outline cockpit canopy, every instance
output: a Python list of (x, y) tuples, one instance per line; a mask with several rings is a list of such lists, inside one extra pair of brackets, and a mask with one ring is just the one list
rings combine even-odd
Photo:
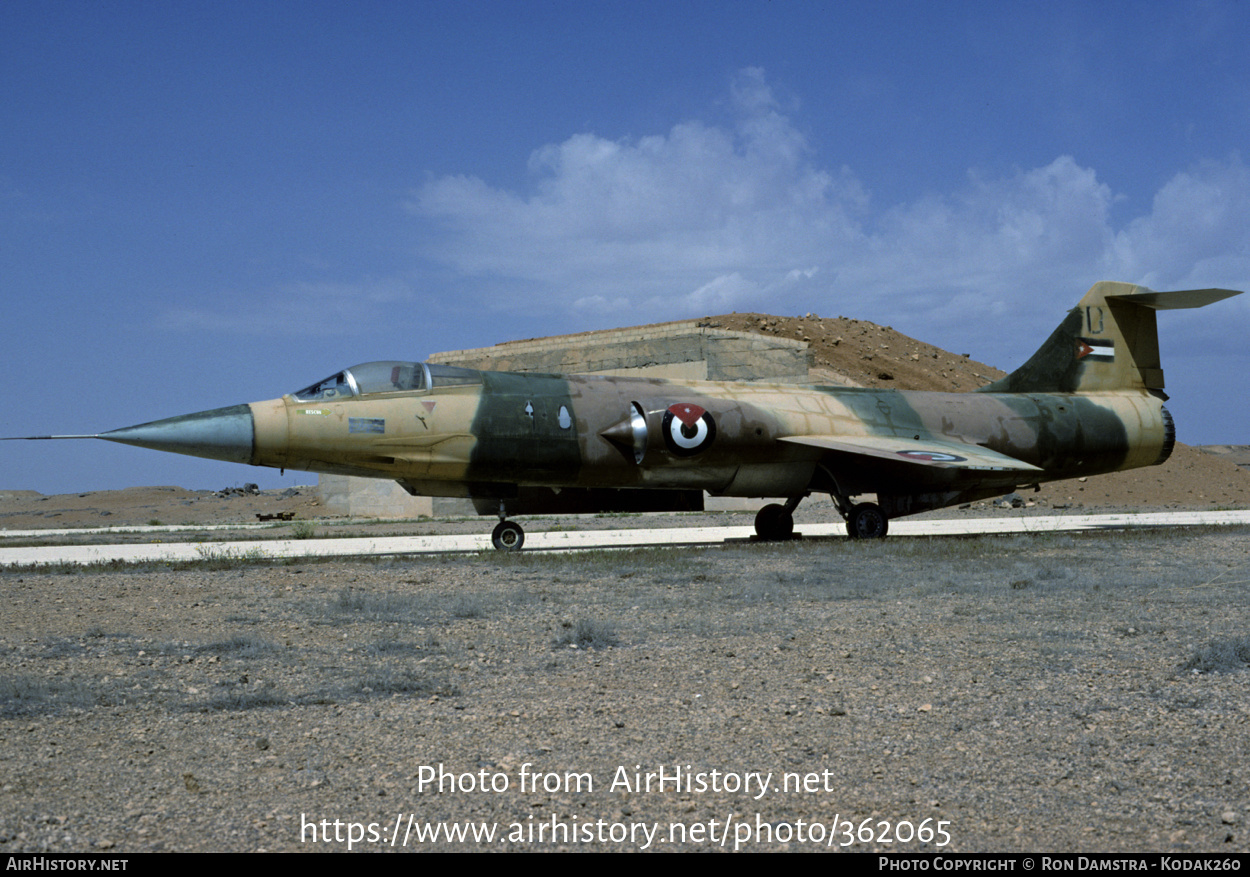
[(420, 392), (439, 387), (481, 384), (481, 374), (474, 370), (439, 364), (392, 361), (378, 361), (356, 365), (292, 394), (298, 401), (328, 401), (375, 394)]

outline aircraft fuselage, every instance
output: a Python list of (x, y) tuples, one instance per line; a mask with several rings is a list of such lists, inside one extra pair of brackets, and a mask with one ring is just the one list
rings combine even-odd
[[(925, 487), (958, 490), (981, 487), (999, 492), (1019, 484), (1097, 474), (1161, 462), (1170, 448), (1168, 417), (1157, 397), (1131, 391), (1096, 394), (961, 394), (756, 384), (479, 372), (481, 384), (307, 403), (290, 396), (249, 405), (256, 429), (251, 463), (270, 467), (390, 478), (428, 495), (468, 496), (512, 485), (561, 488), (696, 489), (734, 497), (788, 496), (822, 488), (832, 476), (846, 493), (905, 493), (917, 486), (917, 454), (946, 454), (947, 442), (978, 446), (1037, 467), (1037, 472), (940, 466), (941, 459), (925, 461)], [(791, 436), (886, 438), (914, 444), (914, 453), (871, 456), (782, 441)], [(676, 405), (698, 406), (711, 427), (700, 441), (697, 424), (689, 441), (680, 441), (682, 425), (667, 413)], [(637, 437), (622, 428), (620, 437), (605, 437), (638, 410), (646, 427)]]

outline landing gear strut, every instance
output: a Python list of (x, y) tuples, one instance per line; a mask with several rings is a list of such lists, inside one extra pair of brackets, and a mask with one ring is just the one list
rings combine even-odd
[(803, 497), (790, 497), (784, 505), (775, 503), (768, 504), (760, 509), (756, 516), (754, 524), (758, 538), (763, 541), (789, 541), (793, 536), (793, 512)]

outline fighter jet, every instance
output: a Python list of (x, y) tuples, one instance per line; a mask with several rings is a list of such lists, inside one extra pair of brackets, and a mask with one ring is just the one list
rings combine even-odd
[(674, 381), (646, 378), (494, 372), (421, 362), (383, 361), (354, 366), (280, 398), (195, 413), (88, 436), (42, 436), (30, 438), (90, 438), (251, 465), (395, 480), (413, 495), (471, 497), (479, 514), (499, 516), (492, 543), (501, 550), (521, 549), (525, 531), (510, 515), (616, 511), (701, 510), (704, 495), (786, 499), (760, 508), (754, 523), (759, 539), (784, 540), (793, 536), (793, 510), (811, 493), (829, 494), (853, 538), (884, 538), (890, 519), (998, 495), (1041, 482), (1162, 464), (1173, 450), (1176, 428), (1166, 407), (1156, 330), (1156, 310), (1201, 307), (1239, 293), (1221, 289), (1156, 292), (1130, 283), (1096, 283), (1032, 357), (1010, 374), (970, 394), (754, 383)]

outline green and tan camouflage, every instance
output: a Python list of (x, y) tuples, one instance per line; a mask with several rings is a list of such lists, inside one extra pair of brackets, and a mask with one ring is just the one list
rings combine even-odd
[(891, 518), (1007, 493), (1025, 485), (1163, 463), (1172, 450), (1176, 431), (1165, 407), (1155, 319), (1157, 310), (1199, 307), (1239, 293), (1220, 289), (1156, 292), (1132, 284), (1101, 282), (1093, 287), (1034, 355), (1013, 373), (971, 394), (813, 386), (481, 371), (422, 362), (375, 362), (358, 365), (282, 398), (193, 414), (103, 433), (95, 438), (266, 467), (392, 479), (417, 495), (470, 497), (481, 514), (498, 514), (495, 545), (519, 548), (524, 532), (507, 516), (534, 513), (702, 508), (703, 491), (716, 496), (787, 498), (760, 510), (755, 526), (762, 539), (787, 539), (792, 533), (792, 511), (808, 494), (830, 494), (853, 537), (884, 537)]

